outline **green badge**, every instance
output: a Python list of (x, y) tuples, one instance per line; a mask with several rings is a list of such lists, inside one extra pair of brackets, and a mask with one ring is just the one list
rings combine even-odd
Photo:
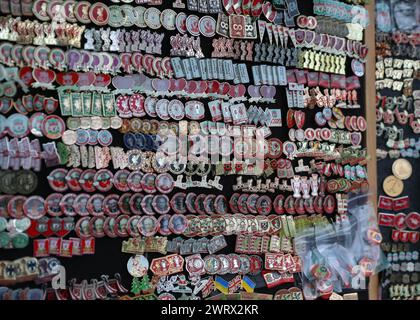
[(18, 233), (13, 236), (12, 241), (13, 248), (20, 249), (25, 248), (29, 243), (29, 238), (27, 234), (23, 233)]
[(10, 238), (9, 233), (5, 232), (1, 232), (0, 235), (0, 248), (4, 248), (7, 247), (10, 241)]

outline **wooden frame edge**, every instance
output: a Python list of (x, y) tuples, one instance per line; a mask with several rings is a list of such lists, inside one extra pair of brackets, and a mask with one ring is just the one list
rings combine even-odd
[[(375, 22), (376, 18), (375, 11), (375, 0), (370, 0), (366, 7), (369, 12), (369, 19), (370, 23), (365, 32), (365, 42), (368, 47), (369, 51), (367, 58), (365, 76), (365, 108), (367, 124), (367, 134), (366, 139), (367, 151), (369, 158), (367, 166), (369, 187), (370, 185), (371, 200), (375, 211), (377, 214), (377, 190), (378, 186), (377, 177), (376, 137), (376, 88), (375, 84), (376, 58), (375, 50), (376, 46), (375, 33)], [(369, 278), (369, 283), (368, 292), (369, 300), (380, 300), (379, 287), (379, 278), (377, 273)]]

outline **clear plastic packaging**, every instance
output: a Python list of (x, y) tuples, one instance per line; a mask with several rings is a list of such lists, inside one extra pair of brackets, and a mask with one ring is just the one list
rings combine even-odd
[(295, 249), (302, 261), (302, 282), (305, 299), (311, 300), (322, 296), (327, 297), (334, 291), (338, 293), (347, 288), (358, 289), (366, 289), (366, 278), (388, 267), (388, 262), (381, 250), (380, 245), (382, 238), (380, 234), (374, 209), (369, 199), (369, 194), (349, 194), (347, 214), (337, 216), (336, 221), (329, 221), (325, 216), (315, 216), (297, 219), (296, 224)]

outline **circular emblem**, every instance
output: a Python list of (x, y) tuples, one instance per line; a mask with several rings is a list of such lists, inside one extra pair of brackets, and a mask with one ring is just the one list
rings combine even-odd
[[(211, 38), (212, 37), (215, 35), (216, 27), (216, 20), (210, 16), (203, 16), (199, 21), (199, 31), (203, 36)], [(188, 24), (188, 20), (187, 18), (187, 22)]]
[(99, 194), (96, 194), (91, 196), (87, 203), (87, 209), (90, 214), (94, 216), (100, 216), (104, 215), (104, 210), (103, 205), (105, 197), (103, 195)]
[(186, 28), (189, 33), (193, 36), (199, 36), (200, 32), (199, 25), (199, 20), (198, 16), (194, 15), (189, 15), (186, 19)]
[(383, 182), (383, 187), (384, 191), (388, 196), (392, 197), (396, 197), (400, 195), (403, 191), (404, 187), (403, 181), (398, 178), (395, 176), (391, 175), (391, 176), (386, 177)]
[(140, 233), (138, 229), (138, 223), (140, 219), (140, 217), (138, 216), (133, 216), (128, 220), (127, 225), (127, 231), (130, 236), (134, 238), (136, 238), (140, 237)]
[(176, 24), (176, 18), (177, 14), (174, 10), (170, 9), (167, 9), (163, 10), (160, 16), (160, 20), (163, 27), (168, 30), (175, 30)]
[(48, 214), (54, 217), (61, 216), (62, 214), (60, 206), (60, 203), (63, 196), (61, 193), (51, 193), (45, 200), (45, 209)]
[(143, 190), (142, 187), (142, 183), (143, 173), (142, 173), (139, 171), (134, 171), (130, 173), (127, 179), (127, 182), (130, 189), (134, 192), (139, 192)]
[(171, 175), (167, 173), (162, 173), (158, 175), (155, 180), (155, 186), (158, 191), (164, 194), (168, 194), (169, 193), (173, 190), (174, 186), (174, 181)]
[(392, 168), (392, 172), (397, 179), (405, 180), (411, 177), (413, 169), (411, 164), (408, 160), (404, 159), (398, 159), (393, 162)]
[(126, 215), (131, 214), (130, 209), (130, 199), (132, 195), (131, 193), (124, 193), (124, 194), (120, 196), (118, 203), (119, 208), (122, 213)]
[(152, 204), (154, 210), (160, 214), (165, 214), (169, 212), (170, 210), (169, 200), (168, 196), (164, 195), (157, 195), (155, 196), (154, 196)]
[(91, 233), (93, 237), (97, 238), (101, 238), (105, 236), (105, 233), (104, 226), (106, 218), (101, 216), (97, 216), (92, 218), (89, 223)]
[(147, 258), (142, 255), (136, 255), (132, 257), (131, 257), (127, 263), (127, 269), (131, 276), (136, 277), (142, 277), (146, 275), (148, 271), (149, 267), (149, 263), (147, 259)]
[(364, 75), (365, 71), (364, 64), (358, 60), (357, 59), (353, 59), (351, 63), (351, 67), (354, 74), (358, 77), (362, 77)]
[(117, 217), (121, 212), (119, 207), (118, 202), (120, 198), (117, 194), (110, 194), (105, 197), (103, 204), (104, 213), (109, 216), (113, 217)]
[(102, 26), (107, 24), (110, 16), (109, 8), (104, 4), (100, 2), (98, 2), (91, 5), (89, 11), (89, 17), (91, 21), (95, 24), (99, 26)]
[(174, 194), (170, 202), (171, 207), (176, 213), (180, 214), (184, 214), (188, 211), (187, 210), (185, 202), (186, 194), (182, 192), (181, 192)]
[(172, 233), (169, 227), (169, 223), (171, 218), (171, 215), (167, 214), (160, 216), (158, 220), (158, 233), (164, 236), (170, 235)]
[(43, 120), (42, 125), (42, 131), (45, 137), (52, 140), (59, 139), (62, 135), (65, 130), (65, 123), (63, 119), (58, 116), (54, 115), (49, 115)]
[(91, 23), (91, 20), (89, 15), (90, 11), (91, 3), (87, 1), (80, 1), (82, 2), (77, 2), (75, 6), (74, 13), (77, 20), (82, 23), (87, 24)]
[(128, 178), (130, 174), (130, 171), (126, 170), (118, 170), (114, 175), (113, 181), (114, 187), (118, 189), (119, 191), (126, 192), (130, 190), (130, 188), (128, 184)]
[(152, 7), (150, 8), (148, 8), (144, 13), (144, 20), (147, 26), (152, 29), (159, 29), (161, 26), (161, 20), (160, 15), (161, 17), (161, 12), (159, 9)]
[(107, 169), (102, 169), (98, 171), (97, 171), (94, 177), (94, 185), (96, 189), (102, 192), (106, 192), (112, 189), (113, 185), (113, 175), (111, 171)]
[(133, 214), (137, 215), (141, 215), (143, 213), (142, 210), (142, 201), (144, 197), (145, 196), (141, 193), (134, 193), (131, 197), (129, 202), (130, 208)]
[(90, 195), (85, 193), (83, 193), (76, 196), (73, 206), (74, 211), (80, 216), (87, 216), (89, 215), (89, 211), (87, 209), (87, 204), (90, 198)]
[(45, 199), (39, 196), (32, 196), (28, 198), (27, 198), (23, 206), (23, 208), (25, 215), (29, 218), (33, 220), (37, 220), (44, 216), (46, 212), (45, 207)]
[(74, 216), (77, 214), (74, 209), (74, 206), (77, 195), (72, 193), (66, 193), (62, 198), (60, 202), (60, 207), (62, 212), (67, 216)]
[(158, 227), (158, 223), (156, 218), (152, 216), (144, 216), (142, 217), (141, 217), (138, 223), (138, 228), (140, 232), (140, 234), (146, 237), (153, 236), (157, 231)]
[(188, 221), (184, 215), (180, 214), (174, 214), (170, 219), (169, 224), (169, 228), (172, 232), (173, 233), (179, 235), (183, 233), (186, 229), (188, 225)]
[(22, 138), (28, 135), (30, 131), (29, 121), (27, 117), (26, 116), (21, 114), (15, 113), (8, 117), (7, 120), (6, 125), (8, 129), (9, 134), (13, 137), (18, 138)]
[(86, 169), (88, 170), (84, 170), (80, 176), (79, 183), (82, 188), (85, 192), (94, 192), (96, 189), (94, 184), (95, 180), (94, 179), (96, 172), (95, 170), (91, 169)]
[(59, 168), (52, 171), (47, 178), (48, 181), (50, 186), (54, 191), (59, 192), (63, 192), (67, 190), (68, 186), (66, 182), (66, 177), (68, 173), (69, 172), (65, 169)]

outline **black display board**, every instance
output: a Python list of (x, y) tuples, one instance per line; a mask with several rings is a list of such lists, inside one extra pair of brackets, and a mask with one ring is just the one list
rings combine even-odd
[[(67, 281), (76, 278), (78, 284), (83, 280), (100, 279), (101, 275), (108, 275), (112, 278), (115, 273), (121, 274), (123, 285), (130, 290), (132, 277), (127, 270), (127, 262), (131, 255), (121, 252), (121, 245), (126, 238), (116, 238), (112, 239), (105, 236), (104, 238), (96, 239), (95, 255), (74, 256), (70, 258), (58, 258), (65, 267)], [(276, 104), (263, 104), (262, 107), (281, 108), (283, 119), (283, 126), (279, 128), (272, 128), (272, 137), (278, 138), (283, 141), (288, 139), (288, 129), (285, 122), (286, 114), (288, 110), (285, 87), (277, 87)], [(236, 176), (222, 176), (221, 181), (224, 187), (222, 192), (215, 189), (202, 189), (197, 190), (189, 189), (185, 192), (223, 194), (229, 199), (233, 192), (232, 185), (236, 183)], [(46, 168), (44, 164), (38, 175), (39, 182), (37, 188), (33, 194), (39, 195), (45, 198), (54, 191), (48, 186), (47, 177), (54, 168)], [(29, 246), (23, 249), (0, 250), (0, 260), (12, 260), (33, 255), (33, 241), (31, 240)], [(280, 288), (288, 288), (294, 286), (301, 287), (299, 274), (295, 274), (295, 284), (287, 284), (268, 290), (261, 275), (252, 278), (257, 284), (254, 291), (273, 294)], [(360, 80), (362, 87), (358, 90), (358, 100), (362, 107), (361, 109), (352, 109), (346, 110), (346, 115), (364, 115), (364, 76)], [(162, 56), (170, 56), (169, 51), (171, 47), (169, 40), (171, 35), (176, 35), (177, 31), (169, 31), (160, 29), (156, 31), (165, 33), (162, 49)], [(313, 2), (298, 0), (298, 5), (300, 13), (308, 16), (313, 15)], [(205, 57), (211, 57), (212, 48), (212, 38), (205, 38), (201, 36), (201, 47)], [(318, 127), (313, 120), (317, 109), (306, 110), (306, 126), (311, 127)], [(123, 134), (116, 130), (112, 130), (113, 140), (112, 146), (123, 146)], [(227, 236), (228, 247), (217, 253), (232, 253), (234, 249), (236, 236)], [(31, 89), (32, 94), (38, 93), (58, 98), (56, 91), (36, 89)], [(368, 299), (367, 290), (346, 290), (342, 292), (359, 292), (359, 299)], [(157, 7), (161, 10), (172, 7), (172, 0), (163, 0), (164, 4)], [(242, 62), (247, 64), (248, 72), (253, 84), (251, 69), (253, 62)], [(149, 260), (162, 255), (153, 253), (144, 253)], [(346, 75), (352, 75), (349, 58), (346, 68)], [(15, 287), (34, 287), (32, 283), (21, 283)], [(123, 194), (114, 188), (105, 194)], [(109, 0), (102, 2), (109, 6), (115, 4)], [(99, 29), (97, 25), (91, 24), (85, 27)], [(211, 120), (210, 115), (207, 109), (205, 120)], [(229, 280), (235, 275), (225, 275), (224, 279)], [(186, 9), (182, 9), (187, 14), (197, 14)], [(41, 144), (49, 141), (44, 138), (40, 138)], [(183, 190), (174, 190), (169, 196)], [(77, 236), (72, 231), (68, 237)], [(173, 239), (175, 235), (169, 235), (168, 240)], [(414, 176), (410, 186), (414, 187)], [(276, 194), (269, 194), (273, 200)], [(55, 114), (60, 115), (59, 107)], [(179, 98), (183, 103), (187, 99)], [(292, 163), (297, 166), (297, 159)], [(204, 103), (211, 101), (205, 98)], [(85, 40), (82, 39), (82, 49)], [(126, 28), (135, 30), (137, 28)], [(174, 10), (179, 12), (179, 8)], [(416, 200), (420, 203), (420, 198)], [(174, 295), (179, 297), (179, 293)], [(219, 293), (215, 290), (214, 294)]]

